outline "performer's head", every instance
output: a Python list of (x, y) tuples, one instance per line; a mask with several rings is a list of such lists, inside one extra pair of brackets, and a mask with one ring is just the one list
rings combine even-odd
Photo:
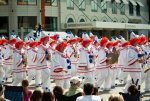
[(15, 44), (15, 48), (19, 50), (21, 50), (23, 47), (25, 43), (25, 42), (18, 37), (17, 38), (17, 42)]
[(130, 37), (130, 43), (133, 47), (134, 46), (138, 45), (139, 40), (139, 36), (137, 35), (133, 32), (131, 32)]
[(17, 41), (16, 36), (15, 35), (11, 35), (11, 37), (9, 41), (9, 44), (14, 45)]
[(3, 35), (1, 41), (2, 39), (2, 45), (6, 45), (8, 42), (8, 41)]
[(44, 45), (46, 45), (49, 41), (49, 37), (50, 39), (49, 35), (47, 35), (43, 30), (41, 33), (41, 37), (40, 42)]
[(109, 41), (107, 37), (102, 37), (100, 43), (101, 48), (102, 47), (106, 47), (106, 46), (108, 42)]
[(58, 41), (58, 42), (55, 49), (58, 51), (63, 53), (66, 48), (68, 43), (64, 40), (59, 37), (57, 41)]
[(91, 40), (86, 32), (85, 31), (82, 35), (82, 40), (83, 38), (81, 45), (82, 43), (82, 46), (86, 48), (91, 44), (92, 40)]

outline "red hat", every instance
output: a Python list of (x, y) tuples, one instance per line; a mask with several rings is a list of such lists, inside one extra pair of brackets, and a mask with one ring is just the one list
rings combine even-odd
[(129, 41), (131, 45), (132, 45), (139, 42), (139, 40), (138, 35), (137, 35), (133, 32), (131, 32), (130, 36), (130, 40)]
[(2, 36), (2, 38), (1, 41), (2, 39), (2, 44), (5, 43), (9, 42), (8, 41), (8, 40), (4, 38), (6, 37)]
[(91, 43), (92, 41), (89, 37), (87, 33), (86, 32), (82, 34), (82, 39), (83, 39), (81, 44), (82, 44), (83, 47), (87, 46), (86, 45)]
[(112, 46), (113, 46), (114, 43), (111, 41), (107, 43), (106, 47), (108, 48)]
[(20, 45), (24, 45), (26, 43), (23, 41), (18, 37), (17, 38), (17, 42), (15, 43), (15, 47), (18, 49)]
[(127, 46), (131, 44), (129, 43), (131, 42), (127, 41), (123, 43), (122, 46), (122, 47), (126, 47)]
[(10, 44), (14, 44), (18, 41), (17, 40), (15, 35), (11, 35), (11, 39), (9, 41)]
[(52, 38), (50, 39), (57, 40), (57, 37), (60, 35), (56, 33), (57, 34), (55, 34), (49, 37)]
[(0, 38), (0, 46), (2, 44), (2, 40)]
[(66, 48), (68, 44), (65, 40), (62, 40), (59, 36), (58, 40), (58, 44), (57, 44), (55, 49), (59, 51), (60, 51), (61, 47), (65, 47)]
[(38, 42), (36, 41), (32, 41), (34, 42), (30, 42), (29, 46), (31, 47), (39, 45), (38, 44)]
[(102, 46), (106, 43), (108, 42), (108, 38), (106, 37), (102, 37), (100, 42), (100, 46)]
[(42, 44), (45, 40), (50, 38), (49, 34), (48, 36), (43, 30), (41, 33), (41, 36), (40, 41)]
[(147, 41), (147, 40), (146, 36), (142, 34), (143, 35), (139, 36), (139, 40), (138, 42), (140, 45), (143, 41), (144, 45)]

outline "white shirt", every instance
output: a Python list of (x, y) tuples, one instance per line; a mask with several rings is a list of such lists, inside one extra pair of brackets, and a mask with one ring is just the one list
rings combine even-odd
[(76, 101), (101, 101), (101, 98), (99, 96), (91, 95), (85, 95), (87, 96), (82, 96), (78, 97)]

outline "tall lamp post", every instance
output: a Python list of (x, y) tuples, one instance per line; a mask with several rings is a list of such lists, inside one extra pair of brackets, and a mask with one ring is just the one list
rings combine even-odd
[(41, 15), (41, 24), (44, 29), (45, 27), (45, 0), (41, 0), (41, 11), (40, 9)]

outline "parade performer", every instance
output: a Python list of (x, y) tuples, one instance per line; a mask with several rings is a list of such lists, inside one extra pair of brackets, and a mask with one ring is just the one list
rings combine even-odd
[(106, 37), (102, 37), (101, 41), (100, 42), (100, 48), (98, 52), (98, 56), (95, 63), (96, 63), (95, 66), (96, 66), (96, 70), (97, 78), (96, 85), (97, 87), (101, 87), (104, 82), (104, 90), (110, 90), (111, 86), (111, 80), (110, 80), (111, 78), (109, 74), (110, 68), (109, 64), (108, 66), (106, 62), (108, 61), (107, 54), (108, 54), (108, 50), (106, 46), (108, 42), (108, 38)]
[[(35, 72), (39, 74), (36, 74), (36, 78), (38, 79), (42, 78), (41, 79), (42, 87), (44, 89), (49, 89), (50, 82), (49, 78), (50, 80), (50, 69), (48, 68), (47, 61), (51, 60), (50, 59), (50, 53), (48, 51), (49, 43), (48, 45), (49, 40), (49, 36), (48, 36), (44, 31), (40, 32), (41, 33), (40, 44), (37, 48), (38, 48), (37, 58), (38, 58), (37, 64), (37, 68), (36, 69), (40, 71), (40, 72), (41, 73)], [(40, 80), (39, 79), (39, 84), (40, 84)]]
[(53, 53), (52, 61), (53, 67), (51, 69), (51, 79), (55, 80), (56, 85), (59, 86), (64, 87), (62, 88), (68, 89), (70, 87), (70, 83), (69, 80), (71, 77), (71, 71), (70, 73), (71, 65), (71, 60), (70, 62), (69, 57), (64, 53), (66, 52), (64, 52), (67, 46), (67, 42), (63, 40), (58, 36), (57, 35), (57, 40), (58, 40), (55, 50), (56, 50), (54, 54)]
[(126, 41), (122, 36), (120, 36), (121, 46), (119, 50), (118, 64), (121, 68), (121, 72), (118, 78), (121, 83), (122, 81), (124, 85), (125, 84), (127, 83), (128, 72), (124, 72), (123, 69), (129, 66), (127, 65), (128, 63), (127, 58), (128, 48), (130, 43), (128, 42), (130, 41)]
[(24, 65), (26, 61), (24, 57), (25, 53), (25, 50), (23, 48), (24, 42), (18, 37), (17, 36), (17, 41), (15, 45), (15, 49), (16, 48), (13, 53), (13, 81), (12, 85), (15, 86), (16, 86), (20, 83), (26, 78), (26, 69), (25, 65)]
[(72, 66), (71, 71), (72, 76), (76, 76), (77, 74), (78, 60), (78, 52), (79, 54), (76, 44), (77, 40), (74, 36), (73, 33), (69, 32), (71, 33), (68, 33), (68, 38), (69, 36), (68, 43), (69, 43), (66, 49), (67, 49), (67, 54), (69, 57), (71, 61), (71, 68)]
[[(28, 78), (29, 84), (31, 81), (31, 80), (35, 78), (36, 74), (37, 60), (38, 60), (37, 57), (37, 53), (38, 49), (37, 48), (38, 42), (36, 42), (31, 36), (29, 45), (30, 47), (27, 51), (27, 57), (28, 69), (27, 67), (28, 71)], [(38, 79), (37, 77), (36, 79)]]
[(131, 46), (129, 47), (128, 52), (128, 58), (127, 56), (128, 60), (127, 58), (128, 62), (128, 66), (124, 68), (124, 72), (129, 72), (131, 78), (132, 79), (128, 81), (125, 87), (125, 90), (123, 91), (127, 92), (127, 88), (132, 84), (136, 84), (137, 85), (139, 90), (140, 90), (141, 80), (141, 67), (139, 61), (140, 63), (143, 59), (143, 55), (140, 54), (137, 46), (138, 45), (138, 41), (139, 41), (137, 34), (136, 36), (134, 32), (131, 32), (130, 37), (131, 38), (130, 41)]
[(4, 79), (3, 81), (5, 74), (3, 67), (3, 57), (1, 48), (2, 44), (2, 39), (0, 39), (0, 84), (3, 84), (4, 83)]
[(7, 79), (11, 76), (13, 67), (13, 52), (15, 48), (15, 43), (17, 42), (16, 37), (15, 35), (11, 35), (11, 40), (10, 38), (9, 43), (5, 46), (6, 50), (5, 48), (4, 61), (4, 67), (6, 71), (5, 72), (6, 76), (5, 74), (5, 79), (7, 83)]
[(93, 83), (93, 84), (95, 83), (94, 74), (94, 69), (95, 71), (94, 67), (93, 54), (92, 47), (91, 49), (90, 45), (92, 41), (89, 37), (87, 33), (85, 31), (82, 35), (82, 39), (83, 39), (81, 43), (82, 44), (82, 48), (79, 49), (79, 62), (78, 71), (79, 75), (84, 76), (85, 80), (84, 79), (84, 83), (89, 82)]

